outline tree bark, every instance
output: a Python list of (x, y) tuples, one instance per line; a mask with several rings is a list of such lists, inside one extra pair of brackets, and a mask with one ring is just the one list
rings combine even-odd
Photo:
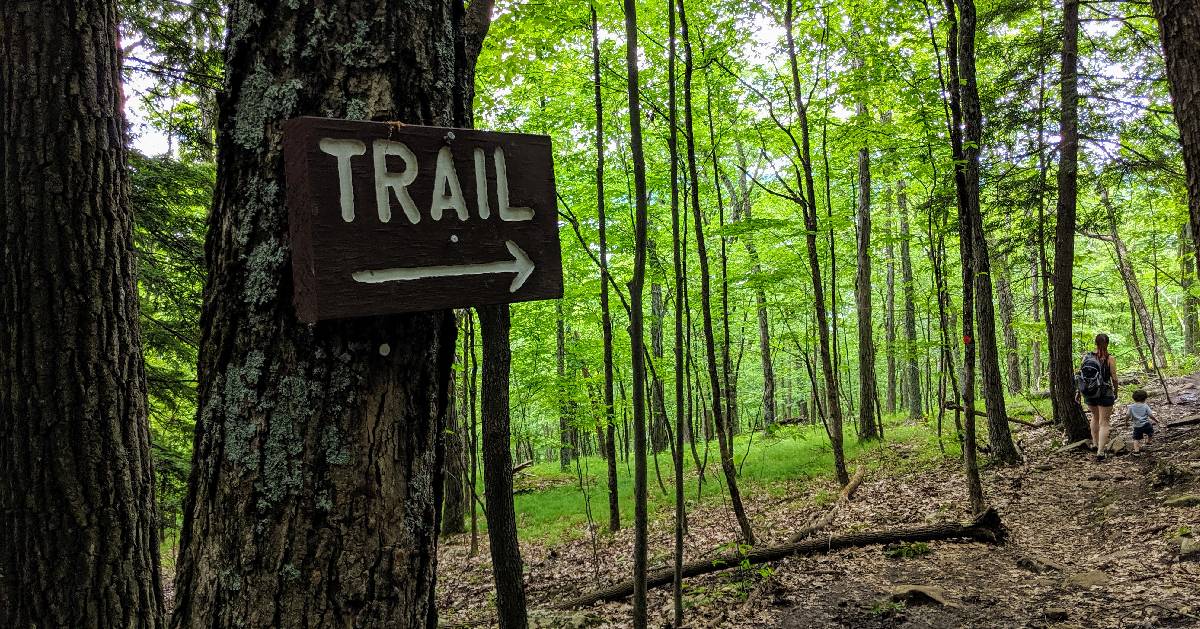
[(711, 390), (714, 427), (717, 434), (721, 463), (732, 507), (740, 527), (743, 539), (747, 543), (753, 545), (755, 538), (739, 492), (731, 442), (732, 438), (726, 422), (728, 418), (722, 405), (721, 378), (718, 372), (712, 316), (710, 275), (699, 195), (699, 183), (694, 135), (692, 96), (692, 79), (694, 67), (686, 10), (684, 0), (679, 0), (680, 33), (683, 40), (685, 65), (684, 84), (684, 130), (694, 227), (701, 285), (701, 302), (703, 338)]
[(1064, 0), (1063, 40), (1061, 80), (1060, 163), (1057, 178), (1058, 190), (1056, 216), (1053, 274), (1053, 313), (1048, 325), (1050, 353), (1050, 373), (1053, 410), (1056, 420), (1062, 423), (1071, 442), (1090, 438), (1090, 428), (1080, 406), (1074, 399), (1075, 386), (1073, 380), (1075, 362), (1071, 346), (1072, 339), (1074, 242), (1076, 218), (1078, 163), (1078, 101), (1077, 56), (1079, 21), (1079, 0)]
[(994, 461), (1003, 464), (1014, 464), (1021, 459), (1013, 443), (1007, 422), (995, 322), (990, 263), (980, 204), (980, 156), (982, 137), (982, 116), (977, 86), (975, 52), (976, 13), (974, 0), (958, 0), (960, 16), (959, 47), (958, 59), (961, 79), (960, 99), (964, 124), (962, 147), (966, 193), (961, 199), (971, 225), (971, 264), (974, 286), (975, 319), (980, 362), (981, 387), (988, 416), (988, 435)]
[[(441, 524), (441, 535), (449, 536), (466, 532), (465, 520), (467, 503), (466, 490), (466, 450), (463, 437), (467, 422), (462, 421), (465, 409), (458, 408), (456, 393), (459, 369), (452, 371), (447, 398), (447, 414), (445, 472), (443, 483), (444, 503)], [(462, 313), (456, 314), (456, 327), (461, 328)], [(465, 380), (466, 373), (462, 371)]]
[(513, 459), (510, 446), (511, 441), (509, 391), (511, 352), (509, 343), (510, 323), (510, 309), (507, 304), (478, 307), (483, 355), (481, 406), (485, 510), (496, 595), (496, 606), (499, 625), (502, 629), (522, 629), (527, 626), (527, 619), (521, 554), (518, 542), (513, 494)]
[(0, 226), (0, 462), (0, 627), (159, 627), (163, 625), (156, 503), (138, 315), (132, 211), (129, 200), (119, 58), (117, 2), (73, 0), (53, 3), (0, 3), (0, 93), (5, 109), (0, 121)]
[(1192, 287), (1195, 281), (1197, 265), (1193, 250), (1195, 245), (1192, 237), (1190, 223), (1185, 223), (1180, 232), (1180, 286), (1184, 293), (1183, 306), (1183, 316), (1184, 342), (1185, 352), (1191, 354), (1197, 353), (1198, 344), (1197, 340), (1200, 336), (1200, 301), (1192, 292)]
[[(174, 624), (179, 627), (370, 625), (407, 627), (435, 625), (434, 584), (447, 400), (455, 340), (453, 314), (448, 311), (303, 324), (293, 315), (281, 145), (282, 122), (294, 116), (378, 117), (416, 124), (469, 126), (473, 60), (466, 57), (461, 5), (444, 0), (418, 4), (385, 0), (335, 6), (250, 1), (234, 3), (229, 15), (225, 97), (221, 113), (217, 188), (206, 248), (210, 275), (206, 286), (199, 370), (200, 391), (192, 474), (181, 539)], [(316, 54), (346, 40), (360, 44), (346, 54)]]
[[(857, 220), (857, 263), (855, 289), (857, 316), (860, 403), (858, 417), (859, 440), (870, 440), (879, 436), (875, 412), (876, 407), (874, 402), (877, 396), (877, 387), (872, 310), (871, 277), (871, 186), (869, 149), (865, 145), (858, 150), (858, 196), (856, 208)], [(859, 104), (858, 115), (860, 119), (866, 119), (866, 107)]]
[(922, 401), (917, 346), (915, 288), (910, 249), (911, 236), (907, 210), (907, 199), (905, 183), (903, 179), (897, 182), (897, 203), (900, 225), (901, 275), (904, 300), (905, 369), (903, 386), (904, 390), (904, 399), (909, 410), (908, 414), (910, 419), (914, 420), (922, 418)]
[[(964, 148), (964, 114), (962, 104), (962, 92), (965, 80), (960, 79), (962, 70), (959, 64), (962, 42), (959, 21), (955, 14), (956, 5), (960, 8), (972, 0), (945, 0), (948, 22), (947, 50), (949, 73), (949, 105), (951, 116), (949, 132), (952, 144), (960, 236), (960, 253), (963, 291), (962, 314), (963, 365), (962, 370), (962, 407), (974, 410), (975, 390), (975, 348), (973, 310), (975, 297), (973, 244), (970, 196), (972, 191), (968, 170), (968, 161)], [(981, 512), (985, 504), (976, 456), (976, 426), (973, 412), (967, 412), (964, 420), (963, 454), (966, 470), (969, 503), (973, 513)], [(973, 11), (973, 4), (967, 9)]]
[(565, 471), (569, 470), (572, 458), (578, 454), (573, 451), (574, 439), (569, 414), (568, 394), (566, 390), (566, 371), (565, 324), (561, 298), (555, 302), (556, 310), (556, 338), (557, 384), (556, 390), (559, 397), (558, 403), (559, 419), (559, 454), (560, 470)]
[[(776, 378), (772, 356), (770, 330), (766, 294), (761, 284), (756, 282), (755, 293), (755, 302), (759, 341), (760, 359), (763, 381), (763, 428), (769, 427), (777, 421), (778, 415), (776, 400)], [(746, 165), (743, 159), (742, 171), (739, 177), (739, 202), (734, 205), (735, 214), (733, 218), (735, 222), (743, 219), (748, 222), (752, 221), (752, 202), (746, 172)], [(752, 232), (742, 236), (742, 241), (751, 261), (751, 272), (757, 277), (762, 275), (761, 261)]]
[[(887, 377), (885, 403), (886, 412), (892, 414), (896, 412), (898, 404), (902, 399), (897, 399), (904, 393), (898, 388), (904, 386), (903, 381), (897, 371), (897, 334), (896, 311), (896, 292), (895, 235), (894, 222), (889, 221), (887, 239), (885, 243), (886, 275), (885, 319), (886, 357), (886, 371)], [(890, 213), (885, 208), (885, 213)]]
[(668, 148), (670, 163), (670, 202), (672, 226), (672, 253), (675, 296), (673, 359), (675, 367), (674, 372), (675, 416), (674, 487), (675, 509), (673, 563), (673, 628), (679, 629), (683, 626), (684, 616), (682, 581), (686, 519), (686, 507), (684, 499), (684, 443), (686, 432), (698, 473), (698, 483), (702, 488), (703, 472), (690, 431), (691, 399), (687, 398), (688, 416), (684, 415), (686, 365), (684, 356), (685, 260), (681, 245), (681, 222), (678, 168), (679, 163), (678, 142), (678, 122), (676, 92), (676, 17), (675, 0), (666, 0), (669, 27), (668, 64)]
[(635, 629), (645, 629), (647, 621), (647, 605), (646, 576), (648, 561), (647, 456), (647, 433), (644, 336), (643, 327), (643, 294), (647, 246), (648, 198), (641, 123), (638, 62), (638, 32), (635, 0), (624, 0), (626, 39), (627, 90), (630, 128), (630, 145), (634, 169), (634, 262), (633, 275), (629, 283), (630, 305), (631, 374), (633, 383), (635, 513), (633, 622)]
[(1173, 108), (1180, 135), (1187, 182), (1188, 202), (1193, 254), (1200, 269), (1200, 4), (1192, 0), (1151, 0), (1153, 11), (1160, 27), (1160, 39), (1162, 44)]
[(601, 273), (601, 301), (604, 362), (604, 427), (605, 431), (604, 454), (606, 460), (609, 513), (609, 527), (613, 532), (620, 529), (620, 520), (617, 482), (617, 466), (615, 441), (613, 343), (612, 321), (609, 300), (609, 275), (607, 255), (607, 224), (604, 188), (604, 149), (603, 102), (601, 88), (601, 64), (597, 15), (593, 4), (591, 8), (594, 96), (596, 123), (595, 139), (597, 154), (596, 175), (597, 205), (599, 229)]

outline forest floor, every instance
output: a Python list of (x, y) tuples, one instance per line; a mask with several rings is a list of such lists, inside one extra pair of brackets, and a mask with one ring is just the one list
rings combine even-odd
[[(985, 468), (983, 475), (986, 500), (998, 510), (1009, 535), (1005, 545), (934, 541), (896, 557), (879, 546), (857, 548), (710, 574), (685, 580), (685, 615), (689, 627), (1200, 627), (1200, 553), (1183, 560), (1180, 545), (1189, 546), (1193, 529), (1200, 539), (1200, 506), (1166, 506), (1167, 499), (1200, 493), (1200, 425), (1173, 429), (1140, 456), (1111, 456), (1099, 462), (1082, 450), (1060, 452), (1063, 437), (1055, 427), (1021, 430), (1015, 434), (1026, 458), (1021, 466)], [(862, 452), (858, 460), (870, 464), (866, 480), (823, 535), (967, 519), (965, 482), (957, 457), (927, 457), (922, 444), (885, 442)], [(522, 541), (531, 624), (536, 627), (618, 627), (630, 625), (630, 600), (610, 602), (571, 612), (550, 611), (555, 604), (626, 578), (631, 574), (632, 528), (551, 543)], [(468, 558), (468, 536), (458, 536), (441, 545), (437, 594), (442, 626), (488, 625), (494, 622), (492, 583), (484, 533), (479, 554)], [(823, 512), (838, 489), (830, 479), (790, 481), (772, 491), (743, 494), (761, 546), (781, 543), (813, 516)], [(738, 531), (729, 509), (717, 499), (690, 505), (686, 561), (728, 553)], [(1176, 405), (1168, 405), (1160, 391), (1149, 400), (1159, 416), (1169, 423), (1200, 414), (1199, 374), (1169, 381)], [(650, 568), (669, 567), (673, 544), (673, 517), (663, 513), (650, 522)], [(650, 626), (669, 626), (672, 608), (670, 585), (650, 590)], [(893, 590), (906, 584), (929, 587), (940, 601), (894, 601)], [(1124, 402), (1114, 412), (1112, 435), (1130, 436)], [(593, 504), (597, 520), (604, 521), (603, 503)]]

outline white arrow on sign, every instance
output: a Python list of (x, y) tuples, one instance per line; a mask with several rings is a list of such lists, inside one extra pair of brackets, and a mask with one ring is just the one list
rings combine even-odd
[(372, 284), (396, 281), (407, 281), (437, 277), (446, 277), (503, 273), (517, 273), (508, 290), (515, 292), (525, 283), (535, 269), (535, 265), (526, 253), (510, 239), (505, 244), (513, 259), (509, 260), (465, 265), (441, 265), (417, 267), (403, 267), (353, 272), (352, 277), (356, 282)]

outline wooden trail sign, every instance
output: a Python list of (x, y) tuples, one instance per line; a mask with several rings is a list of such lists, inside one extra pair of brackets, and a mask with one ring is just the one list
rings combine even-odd
[(283, 136), (294, 286), (294, 301), (299, 319), (307, 321), (554, 298), (562, 297), (562, 274), (550, 137), (545, 136), (305, 117), (286, 122)]

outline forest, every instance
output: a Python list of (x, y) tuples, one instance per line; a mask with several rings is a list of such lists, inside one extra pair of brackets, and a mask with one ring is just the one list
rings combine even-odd
[[(1189, 627), (1200, 624), (1200, 50), (1200, 4), (1194, 0), (621, 0), (65, 0), (0, 2), (0, 627)], [(489, 225), (535, 217), (557, 233), (528, 255), (561, 257), (561, 284), (529, 266), (498, 299), (447, 281), (448, 302), (472, 307), (432, 309), (413, 303), (324, 302), (322, 308), (364, 315), (311, 319), (301, 307), (308, 264), (294, 207), (327, 183), (297, 180), (287, 130), (299, 117), (376, 122), (467, 143), (468, 129), (548, 138), (553, 161), (547, 203), (510, 208), (509, 183), (535, 177), (528, 159), (475, 149), (473, 170), (433, 196)], [(374, 147), (374, 183), (360, 189), (359, 212), (410, 207), (390, 159)], [(448, 149), (421, 172), (455, 168)], [(336, 163), (373, 164), (365, 146)]]

